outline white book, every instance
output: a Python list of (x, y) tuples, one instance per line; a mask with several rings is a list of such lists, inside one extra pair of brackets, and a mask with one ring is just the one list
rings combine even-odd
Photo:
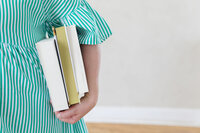
[(53, 38), (48, 38), (50, 39), (45, 39), (41, 41), (36, 44), (36, 47), (38, 51), (39, 57), (43, 70), (46, 80), (49, 91), (50, 96), (54, 111), (64, 110), (69, 108), (68, 103), (67, 93), (65, 91), (65, 85), (63, 82), (63, 75), (61, 71), (57, 54), (57, 52), (55, 44), (55, 39)]
[(79, 42), (77, 38), (78, 38), (75, 26), (73, 24), (72, 26), (66, 27), (66, 33), (68, 36), (68, 41), (70, 46), (72, 59), (74, 67), (75, 74), (76, 78), (77, 86), (79, 93), (79, 98), (83, 97), (84, 95), (84, 93), (88, 92), (88, 86), (85, 73), (84, 65), (82, 56)]

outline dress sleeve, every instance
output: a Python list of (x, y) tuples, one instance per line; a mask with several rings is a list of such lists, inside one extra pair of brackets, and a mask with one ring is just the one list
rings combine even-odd
[(76, 27), (78, 35), (79, 43), (82, 44), (86, 44), (91, 45), (100, 44), (104, 41), (110, 36), (112, 35), (112, 32), (109, 26), (105, 20), (96, 10), (92, 8), (86, 0), (48, 0), (50, 1), (48, 11), (46, 27), (47, 32), (50, 38), (54, 35), (53, 34), (51, 26), (58, 27), (65, 25), (66, 26), (72, 25), (76, 25)]

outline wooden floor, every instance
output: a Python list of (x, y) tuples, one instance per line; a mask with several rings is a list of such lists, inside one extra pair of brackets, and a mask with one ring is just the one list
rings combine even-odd
[(141, 125), (123, 124), (117, 124), (93, 123), (86, 123), (89, 131), (89, 133), (200, 133), (200, 128), (186, 127), (182, 127), (168, 126), (164, 126), (146, 125)]

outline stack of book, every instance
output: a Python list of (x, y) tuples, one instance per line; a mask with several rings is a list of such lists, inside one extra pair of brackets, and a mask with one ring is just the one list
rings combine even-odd
[(38, 53), (39, 58), (46, 80), (50, 96), (54, 112), (68, 109), (71, 105), (80, 103), (80, 98), (84, 96), (86, 92), (89, 92), (87, 83), (85, 70), (82, 56), (75, 24), (70, 26), (64, 26), (56, 28), (53, 28), (54, 32), (54, 37), (50, 38), (47, 38), (36, 43), (36, 46)]

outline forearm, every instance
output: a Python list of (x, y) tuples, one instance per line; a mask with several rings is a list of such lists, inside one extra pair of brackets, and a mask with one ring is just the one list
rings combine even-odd
[(98, 45), (83, 45), (85, 44), (81, 45), (81, 50), (84, 64), (87, 80), (88, 85), (89, 93), (86, 93), (86, 97), (87, 96), (89, 95), (90, 99), (96, 104), (97, 100), (98, 100), (98, 96), (99, 90), (98, 91), (99, 86), (98, 84), (99, 78), (98, 80), (99, 75), (100, 63), (100, 49)]

